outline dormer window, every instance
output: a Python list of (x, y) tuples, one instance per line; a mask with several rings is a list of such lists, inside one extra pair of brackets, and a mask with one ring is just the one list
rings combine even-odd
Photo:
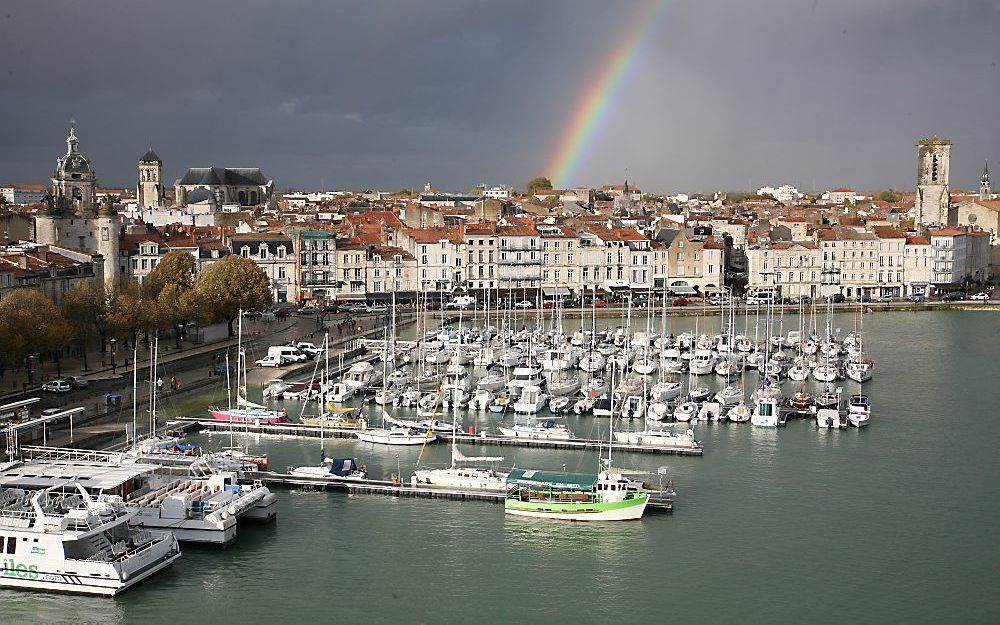
[(277, 248), (277, 255), (279, 259), (281, 259), (285, 258), (286, 254), (286, 249), (284, 245), (282, 245)]
[(259, 251), (258, 255), (260, 259), (265, 259), (267, 256), (268, 249), (266, 244), (262, 243), (259, 247)]
[(249, 258), (250, 256), (250, 248), (247, 246), (242, 246), (241, 251), (241, 255), (245, 258)]

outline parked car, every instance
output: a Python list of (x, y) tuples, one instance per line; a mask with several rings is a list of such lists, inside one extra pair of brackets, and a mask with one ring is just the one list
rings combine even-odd
[(910, 302), (919, 303), (926, 301), (926, 296), (917, 294), (913, 294), (907, 297)]
[(605, 300), (599, 299), (595, 300), (593, 304), (595, 308), (605, 308), (607, 307), (607, 303)]
[(263, 314), (259, 311), (253, 310), (246, 310), (242, 312), (242, 316), (249, 318), (259, 317)]
[(990, 294), (984, 291), (984, 292), (977, 293), (969, 297), (971, 300), (982, 301), (986, 301), (990, 299)]
[(292, 314), (292, 310), (288, 308), (278, 308), (273, 311), (273, 316), (279, 319), (284, 319), (288, 317)]
[(63, 379), (48, 381), (42, 385), (42, 390), (47, 392), (62, 393), (71, 392), (71, 385), (67, 380)]
[(315, 307), (311, 306), (303, 306), (297, 310), (297, 314), (302, 315), (311, 315), (316, 313)]
[(535, 305), (533, 303), (527, 300), (521, 300), (514, 304), (514, 308), (526, 309), (531, 308)]
[(687, 298), (679, 297), (674, 299), (671, 303), (672, 306), (684, 306), (688, 305), (689, 301)]
[(296, 348), (310, 357), (314, 357), (322, 351), (312, 343), (308, 342), (300, 342), (294, 345)]
[(967, 295), (963, 292), (956, 291), (946, 294), (943, 298), (944, 301), (961, 301), (966, 299)]
[(269, 355), (254, 362), (258, 367), (279, 367), (284, 364), (283, 360), (280, 356), (274, 355)]
[(828, 303), (846, 303), (846, 298), (843, 294), (839, 294), (834, 294), (826, 296), (825, 301)]
[(80, 376), (69, 376), (65, 379), (70, 385), (72, 389), (82, 389), (87, 388), (89, 384), (88, 380)]

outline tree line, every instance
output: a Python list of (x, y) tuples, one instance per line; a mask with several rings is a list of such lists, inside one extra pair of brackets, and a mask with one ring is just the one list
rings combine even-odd
[(203, 324), (227, 321), (230, 335), (240, 310), (264, 310), (272, 304), (272, 294), (267, 276), (252, 260), (236, 255), (227, 256), (213, 263), (196, 276), (196, 261), (190, 253), (170, 251), (140, 284), (130, 282), (109, 288), (94, 280), (78, 282), (57, 304), (38, 289), (15, 289), (0, 299), (0, 367), (18, 366), (30, 357), (58, 359), (68, 345), (75, 347), (85, 369), (87, 351), (98, 345), (103, 353), (112, 339), (128, 341), (133, 345), (142, 337), (146, 339), (160, 331), (173, 330), (178, 346), (183, 329), (189, 324)]

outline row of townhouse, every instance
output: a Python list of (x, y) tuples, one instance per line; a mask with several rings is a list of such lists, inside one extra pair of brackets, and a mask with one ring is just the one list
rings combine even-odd
[(22, 243), (20, 244), (0, 246), (0, 299), (17, 289), (37, 289), (58, 304), (66, 293), (82, 282), (92, 282), (103, 285), (103, 257), (99, 254), (64, 246)]
[(968, 281), (984, 281), (988, 277), (991, 253), (988, 233), (956, 228), (930, 229), (925, 236), (907, 236), (889, 227), (876, 226), (871, 232), (852, 228), (826, 228), (815, 231), (815, 240), (785, 241), (762, 244), (747, 250), (750, 288), (773, 290), (784, 296), (803, 296), (818, 297), (840, 294), (845, 296), (896, 297), (927, 294), (961, 286)]

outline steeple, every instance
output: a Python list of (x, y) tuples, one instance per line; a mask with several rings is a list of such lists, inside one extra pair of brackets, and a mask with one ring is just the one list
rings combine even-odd
[(75, 154), (78, 153), (78, 139), (75, 133), (75, 120), (70, 120), (70, 132), (66, 140), (67, 144), (67, 155)]
[(992, 195), (991, 185), (989, 180), (988, 161), (985, 164), (981, 180), (980, 195), (980, 200), (987, 200), (991, 199)]

